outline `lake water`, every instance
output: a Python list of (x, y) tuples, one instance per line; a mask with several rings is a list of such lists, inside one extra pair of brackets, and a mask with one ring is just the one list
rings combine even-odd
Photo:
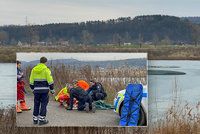
[[(194, 107), (199, 100), (200, 102), (200, 61), (189, 61), (185, 60), (179, 61), (165, 61), (161, 60), (153, 61), (153, 60), (148, 62), (149, 66), (163, 66), (160, 68), (150, 68), (153, 69), (168, 70), (185, 72), (187, 74), (185, 75), (149, 75), (148, 77), (149, 91), (149, 116), (150, 118), (154, 118), (161, 117), (161, 116), (172, 104), (173, 100), (175, 96), (179, 98), (184, 103), (187, 101), (190, 105), (194, 105)], [(15, 104), (16, 100), (16, 65), (14, 64), (2, 64), (1, 62), (0, 67), (0, 104), (4, 106)], [(176, 95), (176, 90), (178, 91)]]
[(4, 63), (0, 63), (0, 106), (3, 107), (1, 106), (6, 106), (15, 104), (16, 100), (16, 64), (10, 64)]
[(165, 60), (167, 61), (159, 60), (151, 60), (153, 61), (149, 61), (149, 66), (160, 66), (160, 68), (153, 68), (149, 67), (149, 69), (164, 70), (179, 71), (187, 73), (184, 75), (150, 75), (148, 76), (149, 92), (149, 113), (151, 118), (152, 115), (155, 119), (157, 115), (158, 119), (168, 108), (173, 105), (172, 104), (175, 97), (176, 98), (181, 101), (182, 106), (183, 105), (187, 103), (186, 102), (191, 106), (196, 106), (197, 103), (200, 102), (200, 61), (190, 61), (186, 60), (182, 61), (173, 61)]

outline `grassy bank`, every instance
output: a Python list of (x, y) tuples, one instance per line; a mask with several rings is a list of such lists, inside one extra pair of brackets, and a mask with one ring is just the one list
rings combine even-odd
[(182, 106), (180, 104), (176, 105), (174, 105), (167, 111), (165, 115), (166, 115), (163, 119), (158, 121), (150, 128), (150, 132), (153, 134), (199, 134), (200, 132), (200, 102), (198, 103), (197, 103), (195, 107), (192, 107), (187, 104), (186, 104)]
[[(78, 68), (74, 66), (68, 65), (62, 65), (58, 66), (49, 66), (52, 71), (52, 75), (54, 79), (54, 81), (56, 93), (66, 85), (66, 83), (70, 83), (74, 80), (78, 80), (82, 79), (87, 81), (88, 82), (92, 79), (94, 79), (99, 82), (101, 82), (104, 88), (108, 95), (106, 99), (106, 101), (112, 104), (115, 96), (117, 92), (125, 88), (127, 84), (128, 83), (133, 82), (138, 82), (142, 81), (146, 84), (146, 78), (147, 72), (146, 68), (142, 68), (136, 69), (129, 67), (117, 68), (113, 68), (113, 67), (102, 70), (99, 67), (93, 68), (89, 65), (86, 65)], [(31, 67), (28, 67), (24, 69), (25, 75), (25, 83), (29, 83), (29, 78), (31, 70)], [(28, 90), (28, 84), (26, 84)]]
[(135, 133), (144, 134), (193, 134), (199, 134), (200, 130), (200, 102), (196, 101), (198, 102), (196, 105), (192, 106), (187, 103), (183, 103), (180, 98), (178, 98), (179, 93), (176, 88), (175, 90), (174, 88), (173, 104), (172, 105), (162, 117), (157, 117), (160, 119), (156, 121), (156, 122), (151, 119), (149, 119), (149, 126), (147, 127), (130, 127), (126, 128), (122, 127), (115, 127), (111, 128), (107, 127), (80, 127), (82, 128), (74, 127), (43, 127), (45, 128), (39, 127), (41, 128), (35, 127), (16, 127), (15, 116), (15, 110), (14, 109), (8, 110), (0, 110), (0, 133), (9, 134), (44, 134), (66, 134), (64, 133), (76, 134), (80, 133), (85, 134), (131, 134)]
[(39, 127), (41, 128), (35, 127), (16, 127), (15, 118), (15, 111), (14, 109), (8, 110), (5, 115), (5, 110), (0, 110), (0, 133), (9, 134), (63, 134), (65, 133), (76, 134), (80, 133), (85, 134), (123, 134), (121, 133), (128, 134), (136, 133), (143, 134), (148, 134), (146, 133), (153, 134), (199, 134), (200, 130), (200, 116), (199, 112), (200, 108), (200, 103), (199, 103), (194, 107), (190, 107), (187, 103), (183, 106), (173, 105), (168, 111), (163, 118), (155, 123), (149, 123), (149, 127), (143, 127), (137, 128), (130, 127), (126, 128), (122, 127), (115, 127), (111, 128), (103, 127), (80, 127), (82, 128), (74, 127), (43, 127), (45, 128)]
[(148, 52), (148, 59), (153, 60), (200, 60), (200, 47), (188, 46), (178, 46), (174, 47), (170, 46), (160, 46), (158, 47), (144, 46), (141, 48), (134, 47), (128, 46), (75, 46), (71, 47), (59, 46), (48, 46), (50, 47), (44, 46), (19, 47), (13, 46), (7, 47), (1, 46), (0, 49), (0, 62), (15, 62), (16, 57), (15, 53), (18, 52)]
[(11, 108), (7, 109), (0, 109), (0, 133), (3, 134), (3, 133), (8, 134), (14, 134), (13, 132), (15, 131), (16, 117), (15, 110), (14, 108)]

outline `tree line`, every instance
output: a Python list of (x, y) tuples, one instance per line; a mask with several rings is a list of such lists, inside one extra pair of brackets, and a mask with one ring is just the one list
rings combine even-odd
[(152, 44), (156, 45), (163, 44), (194, 44), (196, 45), (200, 43), (200, 25), (192, 22), (185, 18), (185, 19), (173, 16), (161, 15), (147, 15), (145, 16), (138, 16), (134, 18), (128, 17), (123, 17), (116, 19), (112, 19), (105, 21), (90, 21), (78, 23), (60, 23), (56, 24), (34, 25), (30, 25), (20, 26), (16, 25), (2, 26), (0, 28), (0, 44), (11, 45), (15, 45), (19, 42), (29, 44), (43, 43), (49, 45), (54, 45), (59, 43), (63, 43), (72, 45), (81, 44), (87, 45), (108, 44), (114, 44), (118, 45), (127, 44)]

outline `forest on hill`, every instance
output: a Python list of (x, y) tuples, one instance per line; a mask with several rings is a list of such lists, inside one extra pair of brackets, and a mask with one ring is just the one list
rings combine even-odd
[(148, 15), (144, 16), (138, 16), (133, 18), (129, 17), (124, 17), (116, 19), (112, 19), (105, 21), (90, 21), (78, 23), (59, 23), (55, 24), (35, 25), (23, 25), (25, 26), (16, 25), (0, 26), (0, 45), (19, 45), (23, 44), (42, 45), (74, 45), (79, 44), (90, 45), (113, 44), (120, 45), (143, 44), (152, 44), (157, 45), (162, 44), (166, 45), (171, 44), (199, 44), (200, 40), (200, 24), (194, 23), (186, 18), (181, 18), (173, 16), (161, 15)]
[(200, 24), (200, 17), (182, 17), (182, 19), (186, 19), (192, 22), (193, 23)]

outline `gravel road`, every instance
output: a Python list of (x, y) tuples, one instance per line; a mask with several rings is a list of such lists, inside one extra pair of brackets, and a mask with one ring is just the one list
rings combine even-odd
[[(48, 109), (47, 118), (49, 121), (49, 123), (42, 126), (102, 126), (100, 127), (107, 126), (118, 126), (119, 118), (119, 116), (111, 110), (96, 110), (95, 114), (91, 112), (87, 113), (85, 111), (81, 111), (81, 112), (76, 110), (68, 111), (64, 109), (64, 107), (59, 106), (58, 102), (53, 101), (53, 100), (51, 97), (47, 108)], [(27, 96), (26, 99), (28, 105), (31, 106), (32, 109), (29, 111), (24, 111), (21, 113), (17, 113), (16, 119), (17, 123), (17, 126), (26, 126), (30, 127), (37, 126), (39, 125), (34, 125), (32, 124), (33, 100), (33, 96)]]

